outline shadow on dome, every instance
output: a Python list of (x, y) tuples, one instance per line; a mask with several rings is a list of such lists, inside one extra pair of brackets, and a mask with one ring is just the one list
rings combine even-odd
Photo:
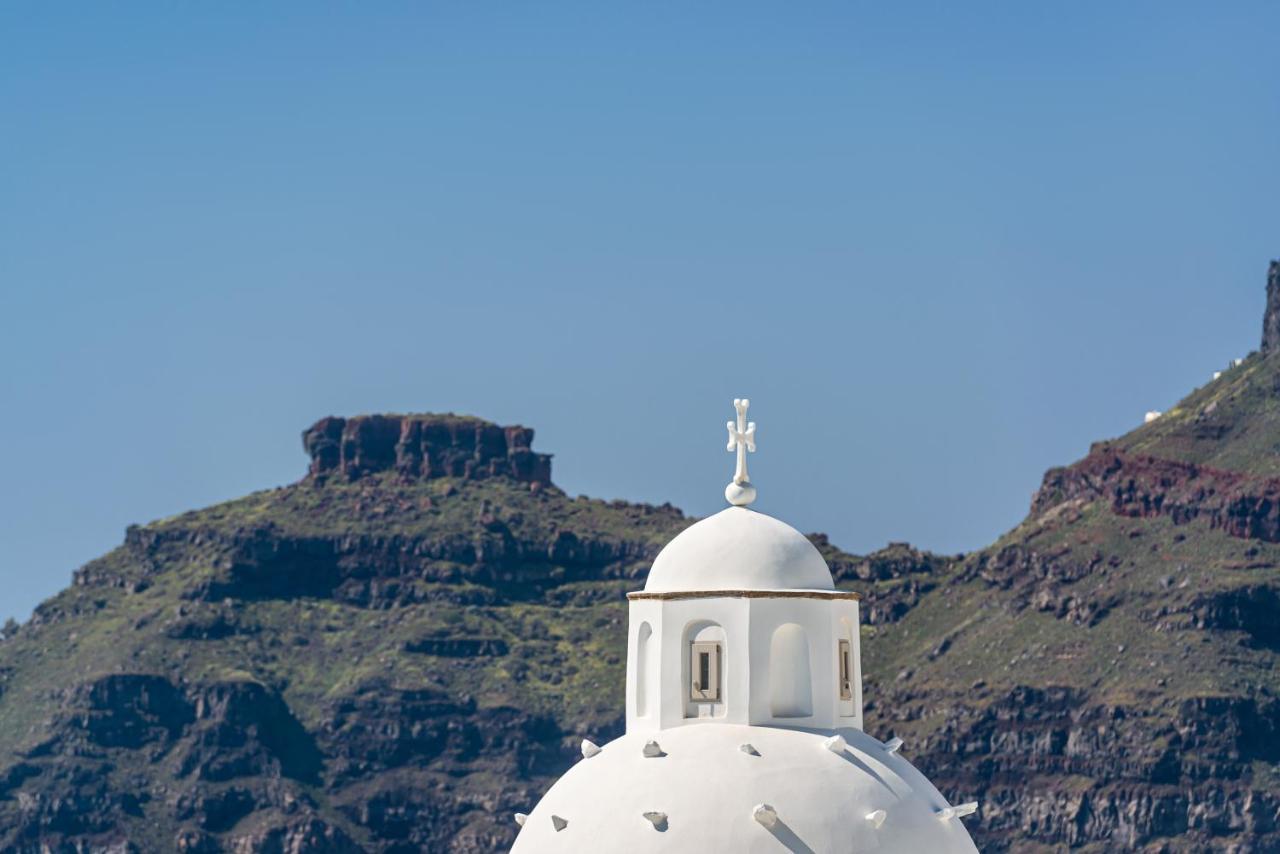
[(836, 754), (841, 758), (848, 762), (873, 779), (879, 784), (892, 792), (893, 788), (890, 785), (881, 775), (851, 752), (846, 750)]
[(789, 851), (798, 854), (817, 854), (814, 850), (800, 839), (798, 835), (779, 817), (774, 825), (767, 830)]

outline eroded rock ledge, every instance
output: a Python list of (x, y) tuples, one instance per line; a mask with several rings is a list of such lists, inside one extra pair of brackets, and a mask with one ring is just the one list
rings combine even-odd
[(1094, 447), (1088, 456), (1071, 466), (1048, 470), (1032, 504), (1032, 514), (1041, 514), (1070, 499), (1108, 500), (1113, 513), (1134, 518), (1163, 516), (1180, 525), (1202, 517), (1213, 527), (1235, 537), (1280, 543), (1280, 478), (1268, 478), (1143, 455), (1125, 454), (1103, 443)]
[(354, 480), (371, 473), (391, 471), (413, 478), (459, 477), (476, 479), (501, 475), (532, 484), (547, 485), (551, 484), (551, 455), (530, 450), (535, 430), (517, 425), (504, 427), (478, 418), (448, 414), (418, 414), (410, 415), (365, 415), (348, 418), (325, 417), (302, 433), (304, 447), (311, 459), (308, 477), (317, 478), (339, 475)]

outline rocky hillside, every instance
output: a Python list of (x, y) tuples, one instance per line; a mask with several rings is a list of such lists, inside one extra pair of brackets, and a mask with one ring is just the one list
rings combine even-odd
[[(514, 838), (513, 810), (530, 806), (574, 758), (581, 736), (604, 741), (622, 731), (625, 591), (638, 587), (656, 550), (691, 521), (676, 509), (569, 497), (551, 483), (551, 457), (531, 451), (533, 431), (450, 415), (324, 418), (302, 436), (312, 464), (300, 483), (128, 530), (123, 546), (78, 570), (72, 587), (40, 606), (32, 620), (0, 642), (0, 851), (493, 851)], [(867, 559), (851, 556), (816, 538), (841, 577), (871, 590), (869, 610), (878, 622), (896, 621), (931, 588), (930, 578), (950, 562), (897, 545)]]
[(928, 770), (944, 790), (972, 793), (983, 800), (978, 833), (986, 850), (1073, 847), (1096, 850), (1280, 852), (1280, 316), (1280, 265), (1272, 263), (1263, 348), (1183, 400), (1174, 409), (1124, 437), (1095, 445), (1083, 460), (1047, 473), (1024, 523), (936, 579), (937, 586), (893, 626), (876, 627), (868, 644), (872, 731), (897, 733), (909, 742), (903, 752)]
[[(574, 757), (580, 737), (607, 740), (622, 728), (625, 591), (638, 587), (656, 550), (691, 521), (677, 509), (570, 497), (552, 484), (550, 456), (532, 451), (533, 431), (450, 415), (325, 418), (304, 433), (310, 472), (296, 484), (131, 529), (119, 548), (77, 571), (74, 584), (0, 639), (0, 851), (377, 852), (501, 850), (513, 837), (512, 811), (529, 806)], [(1263, 348), (1155, 421), (1046, 476), (1025, 521), (986, 550), (960, 558), (931, 555), (898, 543), (867, 557), (850, 556), (814, 534), (842, 586), (863, 592), (869, 732), (906, 739), (903, 751), (953, 798), (980, 798), (982, 810), (967, 822), (984, 850), (1280, 851), (1280, 265), (1272, 266)]]

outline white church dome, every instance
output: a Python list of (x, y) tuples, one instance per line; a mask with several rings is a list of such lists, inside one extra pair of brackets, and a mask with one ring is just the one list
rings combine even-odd
[[(918, 770), (877, 740), (853, 728), (840, 731), (845, 745), (838, 753), (825, 745), (827, 735), (788, 729), (724, 724), (680, 727), (655, 733), (630, 733), (608, 744), (599, 753), (580, 761), (555, 784), (526, 819), (511, 854), (600, 851), (637, 852), (821, 852), (827, 854), (879, 851), (971, 854), (977, 850), (960, 820), (947, 812), (949, 804)], [(661, 751), (643, 749), (650, 739)], [(764, 816), (756, 817), (757, 808), (767, 808)]]
[(730, 507), (693, 525), (674, 538), (655, 558), (644, 588), (645, 592), (694, 592), (742, 590), (834, 590), (831, 573), (819, 552), (805, 536), (784, 522), (744, 507)]
[(813, 854), (977, 854), (961, 819), (979, 809), (976, 801), (953, 805), (897, 751), (904, 745), (897, 737), (883, 743), (864, 733), (858, 593), (835, 589), (829, 569), (817, 549), (793, 527), (747, 508), (757, 494), (747, 475), (746, 455), (755, 449), (755, 424), (745, 419), (749, 400), (735, 399), (736, 420), (727, 422), (728, 450), (737, 454), (735, 477), (724, 490), (731, 507), (689, 527), (670, 542), (655, 559), (643, 591), (628, 592), (626, 734), (603, 747), (584, 740), (581, 760), (556, 782), (531, 811), (513, 816), (521, 827), (511, 854), (596, 854), (600, 852), (662, 852), (666, 854), (730, 854), (786, 851)]

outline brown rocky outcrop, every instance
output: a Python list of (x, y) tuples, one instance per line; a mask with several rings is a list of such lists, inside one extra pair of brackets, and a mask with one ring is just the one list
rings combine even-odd
[(551, 484), (551, 455), (531, 451), (534, 430), (520, 426), (501, 426), (476, 418), (451, 415), (422, 414), (418, 415), (366, 415), (349, 418), (325, 417), (303, 432), (303, 446), (311, 458), (309, 477), (319, 478), (338, 473), (351, 481), (376, 472), (395, 471), (407, 478), (478, 478), (502, 476), (533, 484)]
[(979, 577), (988, 583), (1008, 592), (1007, 602), (1010, 609), (1021, 610), (1030, 607), (1082, 626), (1094, 625), (1116, 604), (1116, 595), (1090, 577), (1107, 571), (1109, 565), (1097, 551), (1074, 556), (1055, 552), (1044, 553), (1021, 543), (978, 555), (967, 564), (960, 578)]
[(1075, 499), (1106, 500), (1115, 514), (1136, 518), (1165, 517), (1180, 525), (1196, 519), (1206, 519), (1210, 526), (1235, 537), (1280, 543), (1280, 478), (1259, 477), (1179, 461), (1121, 452), (1106, 444), (1095, 446), (1087, 457), (1070, 466), (1048, 470), (1032, 504), (1032, 514), (1042, 514), (1063, 503)]
[[(891, 542), (885, 548), (867, 556), (852, 556), (834, 547), (826, 534), (816, 533), (808, 536), (829, 565), (836, 583), (857, 585), (862, 593), (861, 617), (869, 625), (889, 624), (898, 621), (918, 603), (922, 597), (937, 586), (937, 579), (954, 565), (959, 559), (919, 550), (904, 542)], [(892, 582), (882, 586), (873, 582)]]

